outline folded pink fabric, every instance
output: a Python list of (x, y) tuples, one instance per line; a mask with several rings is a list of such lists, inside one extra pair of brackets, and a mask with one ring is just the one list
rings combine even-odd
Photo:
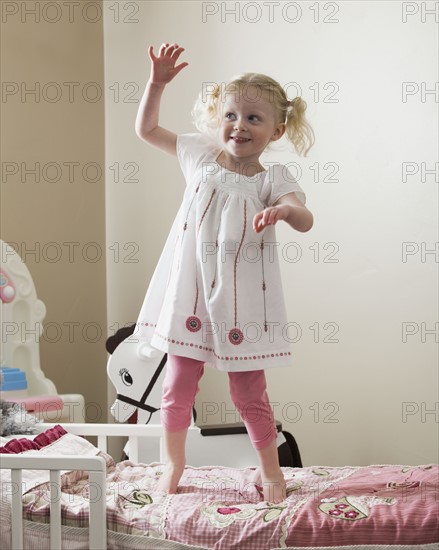
[(11, 440), (4, 446), (0, 448), (0, 453), (7, 454), (17, 454), (31, 450), (38, 450), (52, 443), (67, 433), (60, 425), (57, 425), (36, 436), (33, 440), (25, 438)]

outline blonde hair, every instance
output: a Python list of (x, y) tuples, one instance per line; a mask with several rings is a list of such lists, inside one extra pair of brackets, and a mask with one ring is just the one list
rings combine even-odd
[(220, 124), (221, 109), (219, 103), (223, 101), (226, 94), (236, 92), (242, 94), (249, 86), (257, 88), (258, 93), (264, 94), (273, 105), (276, 125), (280, 123), (285, 123), (285, 135), (299, 155), (306, 156), (315, 141), (313, 129), (306, 120), (305, 113), (308, 104), (299, 96), (292, 100), (288, 100), (285, 92), (278, 82), (268, 76), (258, 73), (244, 73), (233, 78), (226, 84), (221, 85), (209, 83), (210, 89), (201, 91), (191, 112), (194, 125), (200, 132), (214, 134)]

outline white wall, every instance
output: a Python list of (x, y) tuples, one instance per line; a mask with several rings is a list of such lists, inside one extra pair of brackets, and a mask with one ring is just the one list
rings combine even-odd
[[(267, 371), (269, 392), (276, 416), (297, 439), (305, 463), (330, 465), (382, 463), (424, 464), (438, 461), (437, 293), (436, 284), (438, 254), (422, 253), (437, 247), (437, 174), (421, 175), (421, 168), (432, 169), (437, 159), (437, 95), (420, 93), (434, 88), (437, 75), (435, 16), (423, 12), (435, 2), (330, 2), (312, 3), (281, 2), (277, 8), (259, 3), (260, 16), (257, 21), (256, 2), (241, 2), (239, 16), (223, 12), (234, 8), (236, 2), (147, 2), (126, 3), (125, 22), (114, 23), (114, 13), (107, 10), (105, 26), (106, 120), (106, 164), (131, 162), (139, 165), (138, 183), (114, 183), (113, 172), (107, 170), (107, 244), (119, 243), (120, 258), (108, 258), (108, 326), (135, 321), (163, 245), (183, 194), (185, 184), (176, 159), (141, 142), (135, 135), (134, 124), (139, 102), (149, 75), (148, 44), (153, 44), (156, 51), (162, 42), (176, 42), (186, 49), (180, 60), (190, 64), (165, 90), (159, 124), (178, 133), (194, 131), (189, 114), (194, 101), (204, 82), (224, 82), (236, 73), (247, 71), (265, 72), (279, 81), (295, 97), (293, 82), (299, 83), (318, 142), (306, 159), (294, 155), (284, 146), (264, 160), (297, 163), (301, 171), (300, 183), (307, 194), (307, 204), (316, 219), (311, 231), (303, 235), (280, 223), (277, 232), (282, 247), (295, 242), (302, 255), (296, 262), (281, 260), (289, 317), (300, 329), (291, 368)], [(208, 368), (201, 382), (196, 405), (201, 419), (210, 424), (235, 420), (225, 374)], [(207, 403), (218, 403), (219, 414), (202, 418)], [(414, 92), (403, 100), (403, 82)], [(130, 15), (127, 4), (138, 5), (139, 11)], [(202, 19), (202, 8), (218, 12)], [(413, 173), (403, 179), (404, 162)], [(118, 87), (122, 96), (116, 101), (112, 91)]]

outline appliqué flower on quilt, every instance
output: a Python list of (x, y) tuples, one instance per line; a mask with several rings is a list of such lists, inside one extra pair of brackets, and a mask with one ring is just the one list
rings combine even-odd
[(370, 508), (376, 505), (392, 505), (396, 503), (396, 499), (394, 498), (367, 496), (346, 496), (338, 499), (334, 498), (322, 499), (318, 508), (322, 512), (335, 519), (340, 519), (354, 521), (366, 518), (368, 517)]
[(265, 522), (269, 522), (280, 516), (287, 506), (282, 504), (276, 505), (268, 503), (267, 505), (262, 507), (251, 504), (227, 505), (220, 503), (216, 503), (201, 507), (202, 514), (206, 516), (212, 525), (219, 528), (227, 527), (236, 521), (242, 521), (252, 518), (261, 512), (265, 512), (261, 519)]

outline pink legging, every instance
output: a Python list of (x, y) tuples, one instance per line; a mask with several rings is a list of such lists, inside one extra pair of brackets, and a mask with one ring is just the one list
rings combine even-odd
[[(259, 371), (228, 372), (231, 397), (245, 424), (253, 446), (257, 450), (264, 448), (270, 444), (277, 436), (275, 421), (266, 390), (266, 382), (264, 369)], [(204, 362), (190, 358), (172, 355), (168, 354), (165, 378), (163, 384), (163, 390), (160, 414), (162, 424), (167, 432), (180, 431), (190, 426), (193, 405), (195, 401), (195, 397), (199, 390), (198, 383), (204, 372)]]

